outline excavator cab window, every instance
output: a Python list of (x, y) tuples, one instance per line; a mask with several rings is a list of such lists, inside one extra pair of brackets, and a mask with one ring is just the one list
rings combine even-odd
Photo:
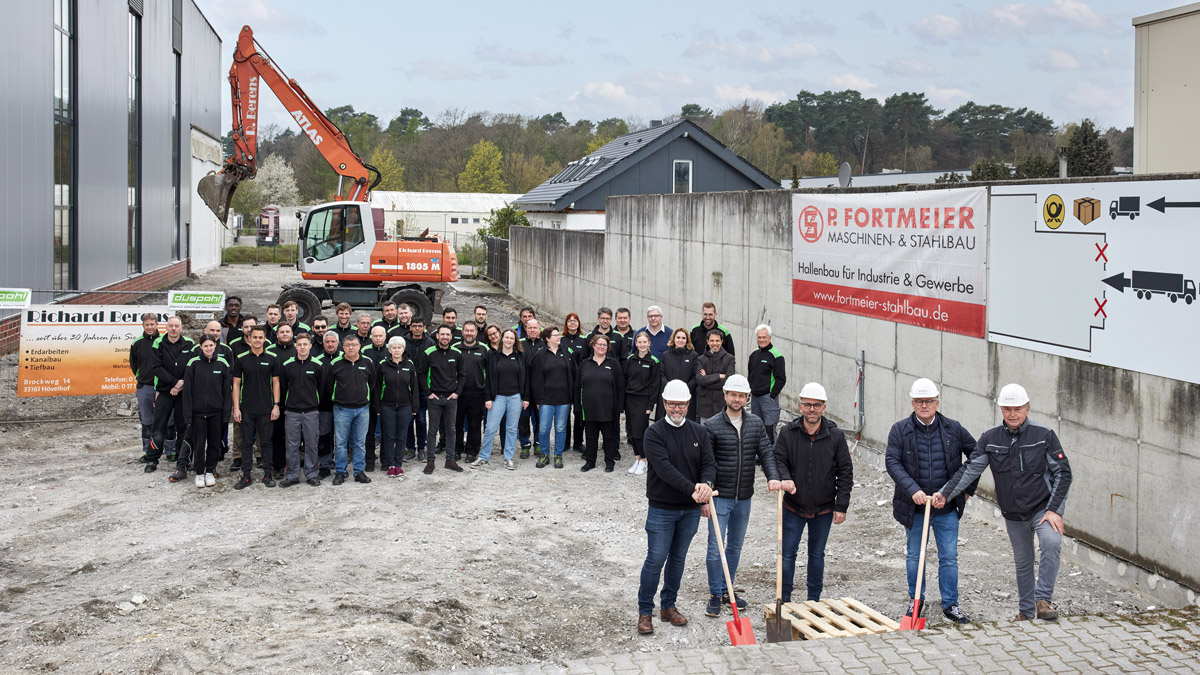
[(313, 212), (310, 216), (305, 234), (305, 246), (307, 254), (318, 260), (327, 260), (345, 252), (364, 242), (364, 233), (358, 207), (353, 206), (336, 206)]
[(359, 209), (354, 207), (345, 207), (345, 244), (344, 249), (348, 250), (364, 242), (364, 235), (363, 226), (360, 216)]

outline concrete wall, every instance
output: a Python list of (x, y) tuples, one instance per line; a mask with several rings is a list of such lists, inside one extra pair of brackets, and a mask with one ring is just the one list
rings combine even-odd
[[(787, 358), (788, 383), (783, 394), (784, 404), (794, 412), (800, 387), (813, 379), (824, 384), (830, 396), (829, 414), (852, 428), (857, 357), (866, 352), (863, 442), (877, 449), (884, 448), (891, 423), (912, 412), (907, 392), (913, 378), (930, 377), (942, 387), (942, 412), (963, 422), (974, 434), (1000, 423), (995, 397), (1002, 385), (1016, 380), (1026, 386), (1032, 399), (1032, 417), (1056, 430), (1070, 456), (1075, 477), (1065, 517), (1069, 533), (1089, 545), (1120, 556), (1161, 575), (1200, 589), (1200, 542), (1192, 535), (1200, 521), (1200, 438), (1196, 419), (1200, 409), (1200, 386), (1106, 366), (1095, 365), (962, 336), (792, 304), (791, 296), (791, 194), (785, 191), (617, 197), (607, 201), (608, 234), (516, 228), (512, 232), (510, 293), (558, 316), (574, 311), (591, 318), (600, 305), (630, 307), (639, 326), (647, 305), (660, 304), (669, 327), (695, 325), (702, 302), (713, 300), (739, 351), (738, 368), (743, 373), (755, 324), (768, 323), (775, 332), (774, 344)], [(990, 474), (984, 474), (983, 491), (991, 493)]]

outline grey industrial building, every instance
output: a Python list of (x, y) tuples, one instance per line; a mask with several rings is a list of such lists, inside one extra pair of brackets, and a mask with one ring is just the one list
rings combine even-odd
[[(221, 138), (221, 40), (193, 0), (36, 0), (0, 2), (0, 88), (5, 92), (0, 103), (0, 177), (6, 209), (0, 248), (0, 287), (35, 288), (34, 303), (86, 298), (71, 291), (160, 287), (187, 274), (193, 238), (193, 201), (196, 167), (214, 164), (211, 152), (196, 152)], [(206, 162), (196, 162), (196, 154), (208, 155)], [(214, 217), (202, 225), (214, 227)]]

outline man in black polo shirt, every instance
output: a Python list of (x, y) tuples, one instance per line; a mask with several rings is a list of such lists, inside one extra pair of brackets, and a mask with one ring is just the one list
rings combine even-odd
[(463, 341), (456, 346), (462, 355), (464, 379), (463, 392), (457, 403), (455, 426), (457, 442), (457, 447), (461, 448), (466, 461), (473, 462), (479, 454), (485, 409), (484, 403), (487, 393), (488, 348), (477, 340), (477, 324), (469, 320), (463, 327)]
[(239, 491), (252, 484), (253, 451), (255, 439), (260, 439), (264, 473), (262, 481), (265, 487), (275, 487), (275, 482), (272, 477), (273, 457), (272, 440), (273, 422), (280, 417), (279, 395), (278, 362), (273, 352), (265, 349), (266, 329), (262, 326), (253, 326), (251, 330), (249, 340), (250, 348), (235, 357), (233, 373), (233, 419), (241, 424), (241, 461), (242, 477), (233, 487)]
[(365, 466), (365, 443), (370, 409), (373, 405), (371, 387), (375, 378), (374, 363), (360, 354), (360, 342), (356, 336), (350, 335), (343, 340), (343, 355), (333, 360), (323, 371), (322, 394), (333, 402), (335, 476), (333, 485), (342, 485), (347, 477), (347, 450), (352, 451), (352, 459), (356, 482), (371, 483), (364, 470)]
[(141, 433), (143, 448), (142, 462), (146, 462), (152, 456), (151, 447), (151, 435), (154, 417), (155, 383), (153, 350), (155, 341), (159, 338), (158, 323), (158, 314), (151, 312), (142, 314), (143, 334), (134, 340), (129, 349), (129, 364), (136, 381), (136, 397), (141, 425)]
[(154, 412), (151, 434), (151, 455), (147, 457), (145, 472), (149, 473), (156, 470), (158, 460), (165, 445), (168, 425), (173, 418), (178, 452), (176, 473), (169, 478), (173, 483), (186, 478), (186, 467), (190, 465), (189, 445), (186, 440), (189, 421), (184, 414), (181, 394), (183, 389), (183, 377), (187, 362), (191, 358), (194, 345), (192, 340), (182, 335), (182, 323), (178, 317), (170, 317), (167, 322), (167, 333), (154, 340), (152, 352), (155, 389)]
[(302, 440), (304, 446), (303, 471), (308, 484), (315, 487), (321, 484), (318, 474), (319, 414), (318, 410), (322, 365), (320, 360), (311, 356), (311, 339), (307, 333), (301, 333), (295, 340), (296, 355), (284, 361), (281, 366), (279, 379), (284, 395), (284, 408), (286, 443), (286, 475), (279, 486), (284, 488), (299, 484), (301, 476), (301, 460), (299, 451)]

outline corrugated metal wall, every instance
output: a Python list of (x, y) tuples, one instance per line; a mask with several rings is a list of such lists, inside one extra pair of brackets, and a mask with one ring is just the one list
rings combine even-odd
[[(0, 184), (3, 188), (6, 217), (0, 225), (0, 286), (44, 288), (52, 287), (53, 197), (53, 8), (50, 2), (1, 2), (0, 11), (0, 113)], [(82, 1), (76, 3), (76, 175), (75, 204), (78, 232), (78, 287), (89, 290), (127, 278), (128, 46), (128, 3), (117, 1)], [(174, 230), (171, 109), (175, 75), (171, 0), (146, 1), (142, 21), (142, 271), (149, 271), (171, 263)], [(220, 41), (192, 0), (185, 3), (182, 75), (181, 221), (187, 221), (190, 207), (189, 127), (195, 126), (218, 138), (223, 134), (220, 119)], [(34, 302), (49, 302), (51, 294), (40, 294)]]

